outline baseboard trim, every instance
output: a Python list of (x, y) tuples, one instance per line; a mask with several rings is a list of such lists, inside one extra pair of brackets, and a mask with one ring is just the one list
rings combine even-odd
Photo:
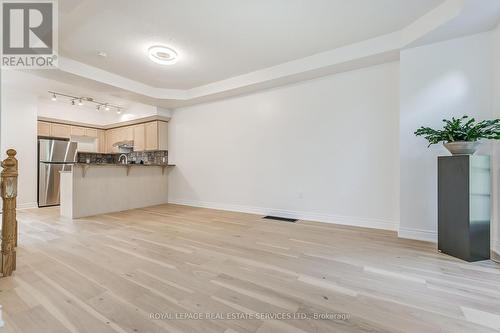
[(416, 240), (431, 242), (436, 243), (437, 243), (438, 236), (437, 238), (437, 232), (433, 231), (417, 229), (409, 228), (401, 228), (400, 226), (398, 233), (398, 237), (400, 238)]
[(301, 220), (315, 221), (319, 222), (336, 224), (368, 228), (396, 231), (398, 228), (398, 222), (386, 220), (360, 217), (345, 216), (298, 211), (285, 210), (250, 206), (246, 206), (211, 202), (171, 199), (169, 203), (196, 207), (238, 212), (255, 214), (260, 215), (271, 215)]
[(491, 251), (491, 259), (496, 262), (499, 263), (500, 263), (500, 241), (496, 241), (494, 245), (494, 247)]

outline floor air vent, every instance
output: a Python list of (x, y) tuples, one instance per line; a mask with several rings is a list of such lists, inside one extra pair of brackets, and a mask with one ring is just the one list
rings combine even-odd
[(298, 221), (297, 219), (293, 219), (280, 217), (274, 216), (266, 216), (262, 218), (265, 219), (276, 220), (280, 221), (294, 223)]

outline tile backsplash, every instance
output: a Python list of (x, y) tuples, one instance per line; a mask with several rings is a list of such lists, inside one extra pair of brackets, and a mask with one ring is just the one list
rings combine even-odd
[[(162, 151), (158, 151), (136, 152), (126, 153), (129, 163), (134, 162), (140, 165), (141, 161), (145, 164), (168, 164), (168, 151)], [(77, 163), (95, 163), (114, 164), (118, 163), (119, 159), (120, 153), (106, 154), (99, 153), (95, 153), (79, 152), (77, 158)]]

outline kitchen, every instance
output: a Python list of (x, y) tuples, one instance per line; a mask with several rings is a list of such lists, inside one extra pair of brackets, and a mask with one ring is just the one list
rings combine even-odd
[(44, 207), (61, 205), (61, 215), (70, 218), (78, 218), (100, 214), (167, 203), (168, 199), (167, 182), (168, 154), (168, 117), (154, 116), (101, 126), (39, 116), (37, 124), (39, 170), (38, 175), (38, 207)]

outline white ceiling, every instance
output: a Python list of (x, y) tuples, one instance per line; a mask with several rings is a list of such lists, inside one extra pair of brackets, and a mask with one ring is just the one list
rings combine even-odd
[[(298, 59), (400, 30), (442, 3), (442, 0), (121, 0), (59, 0), (60, 11), (59, 30), (60, 39), (59, 46), (60, 55), (157, 88), (189, 89)], [(181, 56), (179, 62), (172, 66), (161, 66), (150, 61), (147, 57), (147, 48), (155, 44), (165, 44), (177, 50)], [(102, 58), (96, 54), (100, 51), (107, 52), (108, 58)]]
[[(30, 73), (47, 80), (39, 91), (53, 90), (60, 82), (66, 93), (79, 95), (85, 90), (90, 95), (134, 101), (170, 109), (238, 95), (331, 74), (397, 60), (402, 49), (490, 30), (500, 21), (500, 0), (104, 0), (59, 0), (60, 24), (60, 56), (57, 70), (34, 70)], [(177, 48), (182, 58), (176, 65), (167, 67), (155, 64), (147, 58), (146, 49), (157, 42)], [(96, 54), (101, 50), (109, 56), (103, 59)]]
[(492, 29), (497, 25), (500, 18), (500, 0), (465, 0), (461, 13), (445, 24), (408, 46), (413, 47), (433, 43), (463, 36), (487, 31)]

